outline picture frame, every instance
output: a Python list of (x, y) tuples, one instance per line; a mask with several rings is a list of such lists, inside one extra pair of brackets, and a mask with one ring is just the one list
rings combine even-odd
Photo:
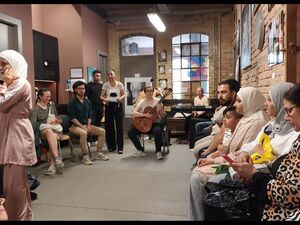
[(162, 50), (158, 52), (158, 61), (161, 62), (166, 62), (167, 60), (167, 51), (166, 50)]
[(241, 50), (240, 48), (241, 54), (241, 69), (244, 69), (250, 66), (251, 64), (251, 22), (250, 5), (246, 3), (242, 11), (241, 20)]
[(83, 78), (83, 68), (81, 67), (73, 67), (75, 68), (70, 68), (70, 78), (73, 79)]
[(142, 93), (144, 89), (147, 85), (151, 85), (152, 83), (152, 77), (125, 77), (124, 80), (124, 84), (126, 92), (125, 103), (125, 117), (132, 117), (133, 110), (137, 100), (138, 100), (141, 91)]
[(255, 15), (258, 9), (260, 4), (252, 4), (252, 14)]
[(93, 71), (97, 69), (96, 67), (91, 66), (87, 66), (87, 82), (91, 82), (93, 79)]
[(84, 81), (82, 82), (86, 83), (85, 79), (79, 79), (81, 78), (77, 79), (70, 79), (68, 82), (70, 83), (68, 84), (70, 88), (69, 91), (73, 92), (73, 84), (77, 81)]
[(159, 79), (159, 86), (163, 92), (165, 90), (168, 88), (168, 80), (166, 79)]
[(165, 65), (159, 65), (158, 68), (159, 74), (161, 75), (165, 74)]

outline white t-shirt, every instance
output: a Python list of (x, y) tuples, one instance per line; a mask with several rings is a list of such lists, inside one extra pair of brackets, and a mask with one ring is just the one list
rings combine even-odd
[(124, 87), (122, 83), (117, 81), (116, 82), (116, 86), (112, 87), (109, 82), (104, 83), (102, 89), (103, 91), (104, 89), (107, 97), (107, 100), (110, 102), (117, 102), (116, 98), (121, 96), (120, 92), (122, 91), (120, 90), (124, 90)]

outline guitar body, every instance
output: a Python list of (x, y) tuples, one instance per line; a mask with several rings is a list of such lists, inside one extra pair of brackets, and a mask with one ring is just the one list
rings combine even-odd
[(141, 117), (137, 117), (133, 118), (133, 124), (135, 128), (144, 133), (145, 133), (149, 132), (152, 126), (153, 121), (157, 119), (158, 117), (157, 111), (155, 110), (156, 111), (152, 113), (150, 112), (154, 111), (152, 107), (151, 108), (150, 106), (145, 108), (143, 113), (148, 113), (152, 114), (152, 118)]
[[(145, 114), (148, 113), (152, 115), (152, 117), (151, 118), (141, 117), (134, 117), (133, 120), (133, 126), (137, 129), (143, 133), (146, 133), (150, 131), (152, 126), (152, 123), (158, 118), (158, 114), (156, 108), (157, 107), (153, 107), (149, 106), (145, 108), (143, 113)], [(164, 99), (164, 98), (172, 92), (172, 88), (168, 88), (166, 92), (159, 101), (158, 103), (160, 104)]]

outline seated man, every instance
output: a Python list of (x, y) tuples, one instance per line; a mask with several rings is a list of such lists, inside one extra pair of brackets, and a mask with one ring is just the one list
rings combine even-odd
[(86, 165), (91, 165), (92, 163), (89, 157), (88, 152), (87, 136), (90, 134), (98, 136), (97, 151), (96, 159), (105, 161), (110, 159), (102, 153), (102, 148), (104, 144), (105, 140), (105, 129), (92, 125), (91, 124), (92, 119), (91, 104), (89, 100), (85, 96), (85, 83), (82, 81), (76, 81), (73, 85), (73, 89), (75, 96), (68, 105), (68, 115), (73, 125), (69, 129), (70, 132), (80, 137), (80, 144), (83, 156), (82, 162)]
[[(193, 111), (190, 115), (186, 117), (185, 124), (185, 133), (189, 138), (190, 148), (193, 148), (194, 136), (194, 132), (193, 132), (195, 124), (196, 123), (191, 123), (191, 120), (194, 118), (201, 118), (208, 119), (206, 115), (205, 116), (205, 111)], [(209, 104), (208, 98), (204, 95), (203, 94), (203, 88), (200, 86), (199, 86), (196, 91), (197, 95), (194, 99), (194, 106), (208, 106)]]
[[(161, 119), (165, 117), (166, 113), (163, 110), (163, 105), (158, 103), (159, 99), (153, 96), (154, 88), (151, 86), (146, 86), (144, 90), (146, 97), (140, 101), (134, 109), (133, 114), (133, 118), (144, 117), (145, 119), (149, 119), (153, 121), (150, 131), (147, 133), (152, 133), (155, 137), (156, 156), (158, 160), (162, 160), (163, 158), (161, 151), (162, 141), (162, 134), (164, 125)], [(145, 156), (144, 149), (140, 142), (138, 137), (142, 132), (138, 129), (133, 126), (128, 133), (128, 137), (133, 143), (137, 150), (137, 152), (132, 156), (137, 157)], [(144, 113), (146, 107), (150, 107), (154, 109), (155, 107), (155, 112), (151, 113)]]
[[(218, 145), (222, 143), (222, 141), (225, 130), (222, 126), (223, 114), (224, 109), (229, 105), (233, 105), (236, 99), (236, 95), (240, 88), (239, 82), (233, 79), (229, 79), (220, 82), (218, 86), (218, 98), (220, 105), (216, 110), (214, 115), (212, 119), (214, 125), (212, 127), (212, 133), (208, 136), (204, 138), (199, 139), (192, 150), (197, 156), (199, 150), (201, 150), (204, 148), (208, 148), (201, 153), (201, 157), (205, 157), (212, 152), (216, 150)], [(196, 128), (197, 132), (200, 132), (198, 126), (201, 126), (201, 130), (209, 126), (212, 124), (202, 124), (205, 122), (201, 122), (198, 124), (196, 124)]]

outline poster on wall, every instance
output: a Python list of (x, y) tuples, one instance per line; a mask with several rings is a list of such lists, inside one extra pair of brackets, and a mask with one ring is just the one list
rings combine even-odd
[(93, 71), (97, 69), (97, 68), (92, 66), (88, 66), (87, 69), (87, 82), (91, 82), (93, 79)]
[(251, 65), (251, 17), (249, 4), (245, 4), (245, 5), (242, 12), (241, 25), (241, 69), (245, 69), (247, 67)]
[(269, 35), (268, 40), (269, 40), (268, 51), (268, 62), (269, 66), (272, 66), (283, 62), (283, 30), (282, 25), (281, 16), (279, 16), (274, 18), (268, 27), (268, 31)]
[(132, 117), (132, 114), (134, 106), (136, 102), (141, 91), (143, 91), (145, 86), (147, 85), (151, 85), (152, 84), (151, 79), (152, 81), (152, 77), (125, 77), (124, 80), (126, 92), (125, 103), (125, 117)]

